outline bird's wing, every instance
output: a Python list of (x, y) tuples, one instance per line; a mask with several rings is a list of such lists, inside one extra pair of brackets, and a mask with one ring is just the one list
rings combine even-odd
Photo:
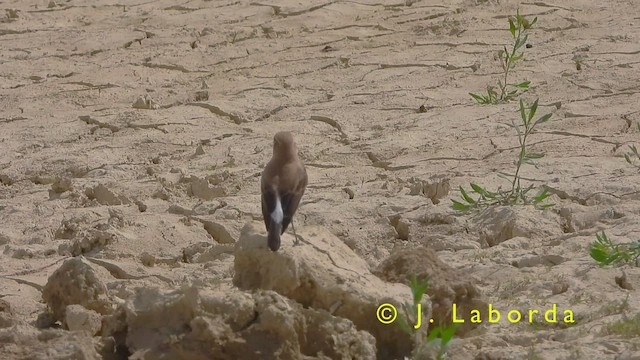
[(271, 219), (271, 214), (276, 208), (277, 195), (273, 189), (264, 189), (262, 192), (262, 214), (266, 229), (268, 232)]
[(293, 217), (297, 210), (302, 197), (305, 191), (307, 183), (307, 176), (305, 172), (301, 180), (293, 190), (281, 194), (282, 207), (283, 211), (283, 222), (282, 233), (284, 233), (288, 226), (291, 222)]

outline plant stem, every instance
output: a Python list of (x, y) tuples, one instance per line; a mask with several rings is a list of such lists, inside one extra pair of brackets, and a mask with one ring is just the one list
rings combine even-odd
[(513, 45), (513, 50), (512, 48), (511, 54), (505, 54), (506, 59), (505, 62), (505, 70), (504, 79), (503, 83), (501, 87), (501, 91), (500, 100), (504, 100), (505, 96), (508, 78), (509, 71), (512, 65), (512, 59), (515, 55), (516, 50), (517, 52), (517, 47), (516, 47), (519, 43), (521, 34), (522, 26), (518, 24), (516, 40)]
[(518, 182), (518, 188), (520, 187), (519, 180), (519, 173), (523, 160), (524, 157), (526, 153), (526, 140), (527, 136), (529, 133), (529, 129), (525, 127), (525, 132), (523, 136), (522, 142), (520, 150), (519, 157), (516, 170), (512, 184), (511, 194), (512, 196), (515, 194), (516, 186), (516, 182)]

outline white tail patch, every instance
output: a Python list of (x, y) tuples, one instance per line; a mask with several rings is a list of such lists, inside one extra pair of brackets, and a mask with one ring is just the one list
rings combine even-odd
[(279, 224), (282, 224), (284, 215), (279, 196), (276, 196), (276, 205), (274, 211), (270, 214), (272, 221), (273, 221)]

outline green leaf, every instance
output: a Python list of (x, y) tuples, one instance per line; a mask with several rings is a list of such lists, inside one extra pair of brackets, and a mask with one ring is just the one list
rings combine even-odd
[(413, 333), (412, 328), (408, 323), (404, 316), (400, 315), (397, 319), (396, 322), (402, 331), (409, 335), (412, 335)]
[(522, 99), (521, 98), (519, 102), (520, 108), (520, 114), (522, 119), (525, 124), (527, 123), (527, 117), (525, 114), (525, 108), (524, 103)]
[(496, 195), (486, 190), (480, 186), (474, 183), (470, 183), (470, 185), (474, 191), (475, 192), (481, 195), (483, 198), (488, 199), (494, 199)]
[(538, 100), (540, 99), (536, 99), (532, 106), (531, 107), (528, 116), (528, 122), (530, 122), (534, 116), (537, 110), (538, 104)]
[(462, 211), (466, 211), (470, 209), (471, 207), (471, 206), (464, 204), (461, 203), (455, 200), (452, 200), (453, 204), (452, 206), (454, 210)]
[(601, 264), (607, 263), (606, 262), (608, 258), (608, 254), (602, 249), (596, 246), (592, 246), (590, 253), (590, 256), (596, 261)]
[(539, 153), (527, 152), (526, 154), (526, 158), (531, 159), (539, 159), (544, 157), (544, 153)]
[(438, 338), (442, 330), (440, 326), (439, 326), (435, 328), (428, 334), (427, 339), (428, 342), (431, 342)]
[(550, 196), (552, 195), (546, 187), (533, 198), (535, 203), (538, 203), (543, 201)]
[(528, 41), (528, 36), (526, 33), (523, 37), (518, 39), (515, 44), (514, 48), (515, 50), (519, 49), (526, 44), (527, 39)]
[(536, 17), (532, 20), (534, 21), (531, 21), (529, 26), (530, 28), (537, 22), (538, 18)]
[(516, 27), (512, 19), (510, 17), (509, 19), (509, 30), (511, 33), (513, 37), (515, 37)]
[(518, 88), (525, 88), (525, 89), (529, 87), (530, 83), (530, 81), (524, 81), (524, 82), (517, 84), (512, 85)]
[(418, 304), (421, 302), (422, 298), (428, 287), (428, 282), (424, 281), (424, 282), (418, 280), (416, 276), (417, 275), (413, 275), (411, 279), (411, 289), (413, 294), (413, 298), (414, 304)]
[(511, 58), (511, 62), (513, 63), (523, 58), (524, 57), (524, 53), (519, 53), (521, 54), (515, 55), (515, 56)]
[(518, 25), (522, 25), (524, 18), (524, 17), (519, 14), (519, 10), (517, 10), (516, 18)]
[(457, 330), (457, 324), (451, 324), (444, 329), (446, 330), (441, 331), (441, 335), (442, 347), (446, 347), (449, 342), (453, 337), (455, 333)]
[(629, 164), (633, 164), (632, 163), (630, 156), (628, 154), (624, 154), (624, 157), (627, 163), (628, 162)]
[(522, 136), (521, 129), (520, 131), (519, 125), (516, 125), (514, 120), (512, 119), (511, 118), (512, 126), (516, 131), (520, 145), (522, 146), (522, 140), (523, 142)]
[(537, 120), (534, 124), (534, 126), (541, 124), (546, 122), (551, 118), (552, 114), (545, 114)]
[(469, 95), (473, 97), (478, 103), (483, 104), (487, 103), (487, 99), (484, 97), (480, 95), (472, 93), (469, 93)]
[(474, 183), (470, 183), (471, 188), (477, 193), (483, 195), (481, 194), (485, 194), (487, 191), (480, 186)]
[(601, 234), (596, 233), (596, 237), (599, 243), (600, 243), (604, 245), (613, 245), (609, 239), (604, 231), (602, 231)]
[(470, 204), (474, 204), (477, 202), (472, 198), (470, 197), (462, 187), (461, 185), (460, 187), (460, 191), (462, 196), (465, 200), (466, 201)]

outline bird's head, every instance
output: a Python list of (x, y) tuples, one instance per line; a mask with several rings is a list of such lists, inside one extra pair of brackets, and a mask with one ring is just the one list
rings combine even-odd
[(287, 131), (283, 131), (277, 133), (274, 137), (274, 156), (287, 158), (292, 157), (297, 157), (297, 147), (295, 142), (291, 133)]

